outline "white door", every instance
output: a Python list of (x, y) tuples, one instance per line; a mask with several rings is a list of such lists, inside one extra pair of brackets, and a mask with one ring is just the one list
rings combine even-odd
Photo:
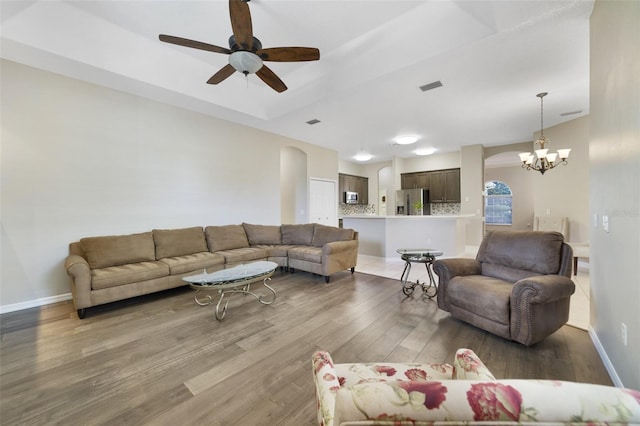
[(310, 222), (318, 223), (329, 226), (338, 226), (337, 209), (337, 201), (336, 182), (328, 180), (314, 179), (310, 179), (310, 202), (309, 211)]

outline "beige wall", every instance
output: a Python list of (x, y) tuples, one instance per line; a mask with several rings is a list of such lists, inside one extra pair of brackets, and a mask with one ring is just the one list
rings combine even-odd
[[(541, 216), (548, 215), (555, 216), (568, 217), (570, 222), (569, 241), (576, 242), (588, 242), (590, 238), (589, 199), (589, 116), (585, 116), (545, 129), (545, 136), (551, 140), (551, 144), (547, 146), (552, 152), (562, 148), (571, 148), (568, 165), (560, 165), (544, 174), (529, 172), (533, 174), (534, 216)], [(539, 137), (537, 132), (533, 138)]]
[(307, 156), (307, 186), (309, 177), (337, 180), (338, 161), (337, 152), (91, 84), (1, 60), (1, 178), (0, 292), (2, 307), (69, 294), (70, 288), (63, 266), (69, 243), (85, 236), (134, 233), (153, 229), (248, 222), (266, 224), (281, 223), (280, 160), (281, 149), (289, 146), (301, 149)]
[[(640, 369), (637, 364), (640, 359), (640, 277), (638, 270), (640, 258), (640, 78), (640, 51), (638, 45), (640, 38), (640, 1), (603, 1), (597, 0), (591, 17), (590, 78), (590, 135), (589, 154), (591, 166), (590, 173), (590, 216), (598, 218), (596, 228), (592, 223), (591, 250), (591, 328), (616, 373), (620, 384), (633, 389), (640, 389)], [(624, 345), (621, 336), (621, 323), (627, 324), (628, 345)], [(609, 217), (610, 232), (603, 230), (602, 219), (604, 215)]]

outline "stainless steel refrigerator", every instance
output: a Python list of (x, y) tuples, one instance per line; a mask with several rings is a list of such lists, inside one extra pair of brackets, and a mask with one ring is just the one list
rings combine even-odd
[[(430, 208), (429, 189), (410, 189), (408, 190), (396, 190), (396, 215), (430, 215), (431, 213)], [(415, 203), (422, 203), (422, 209), (415, 209)]]

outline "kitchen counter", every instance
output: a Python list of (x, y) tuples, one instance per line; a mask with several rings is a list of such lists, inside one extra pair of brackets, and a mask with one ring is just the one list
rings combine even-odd
[(439, 250), (443, 252), (443, 257), (455, 257), (463, 253), (465, 248), (465, 233), (466, 223), (477, 215), (466, 214), (464, 215), (416, 215), (408, 216), (404, 215), (392, 216), (360, 215), (346, 216), (342, 217), (344, 228), (351, 228), (359, 232), (359, 254), (388, 258), (398, 257), (396, 249), (425, 248), (430, 248)]

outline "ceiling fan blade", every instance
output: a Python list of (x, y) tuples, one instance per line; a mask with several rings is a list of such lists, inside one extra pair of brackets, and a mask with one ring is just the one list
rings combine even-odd
[(243, 48), (241, 49), (251, 51), (253, 48), (253, 38), (251, 17), (249, 7), (246, 1), (238, 0), (229, 0), (229, 4), (230, 18), (234, 37), (237, 44)]
[(286, 91), (287, 87), (277, 75), (270, 69), (264, 65), (255, 74), (261, 79), (268, 85), (275, 90), (280, 93)]
[(229, 64), (228, 64), (222, 68), (207, 81), (207, 84), (217, 84), (223, 81), (230, 76), (235, 72), (235, 69)]
[(255, 52), (259, 56), (265, 61), (283, 62), (314, 61), (319, 60), (320, 56), (320, 52), (317, 48), (301, 47), (277, 47), (275, 48), (271, 48), (261, 49)]
[(160, 34), (159, 38), (161, 41), (181, 46), (193, 48), (201, 50), (209, 51), (217, 53), (229, 54), (233, 52), (226, 48), (221, 47), (214, 45), (201, 42), (184, 38), (162, 34)]

